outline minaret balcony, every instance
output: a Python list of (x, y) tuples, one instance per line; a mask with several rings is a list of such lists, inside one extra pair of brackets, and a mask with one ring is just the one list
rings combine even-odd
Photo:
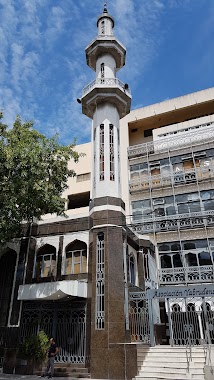
[(131, 98), (131, 94), (127, 84), (125, 84), (117, 78), (97, 78), (87, 85), (83, 90), (81, 101), (82, 103), (82, 110), (83, 114), (87, 115), (88, 117), (93, 118), (94, 111), (97, 105), (101, 103), (105, 103), (108, 102), (113, 104), (117, 107), (119, 114), (120, 118), (124, 117), (130, 112)]
[(116, 65), (116, 69), (118, 70), (124, 66), (125, 65), (126, 51), (125, 47), (112, 35), (106, 35), (102, 36), (100, 35), (94, 39), (86, 48), (86, 57), (87, 65), (95, 71), (96, 71), (96, 64), (98, 56), (102, 55), (103, 54), (110, 54), (114, 57)]

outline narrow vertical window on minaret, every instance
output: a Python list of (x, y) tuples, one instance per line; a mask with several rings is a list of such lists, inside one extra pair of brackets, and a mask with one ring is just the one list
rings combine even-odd
[(104, 272), (104, 233), (100, 232), (97, 236), (96, 257), (96, 309), (96, 313), (95, 317), (96, 321), (96, 330), (100, 330), (104, 329), (104, 283), (105, 279)]
[(101, 83), (104, 83), (105, 73), (105, 66), (103, 62), (101, 65)]
[(101, 34), (104, 35), (105, 33), (105, 20), (102, 20), (101, 23)]
[(104, 124), (101, 124), (100, 127), (100, 181), (103, 181), (104, 179)]
[(114, 181), (115, 174), (114, 171), (114, 129), (112, 124), (110, 124), (109, 127), (109, 144), (110, 160), (110, 180), (113, 181)]

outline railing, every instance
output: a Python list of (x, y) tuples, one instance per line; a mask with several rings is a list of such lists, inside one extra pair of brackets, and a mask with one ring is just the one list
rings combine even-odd
[(150, 188), (154, 188), (168, 186), (174, 186), (191, 183), (196, 182), (196, 180), (201, 181), (212, 178), (214, 177), (214, 166), (209, 166), (209, 168), (201, 167), (196, 169), (192, 168), (188, 170), (183, 170), (182, 172), (176, 173), (171, 172), (167, 175), (160, 174), (156, 175), (139, 175), (139, 178), (131, 179), (129, 183), (129, 189), (131, 193), (134, 191), (140, 191), (144, 189)]
[(125, 84), (117, 78), (96, 78), (95, 80), (90, 83), (84, 88), (83, 89), (82, 96), (84, 96), (93, 89), (93, 88), (98, 86), (99, 87), (120, 87), (122, 90), (123, 91), (130, 94), (130, 90), (129, 88), (125, 88)]
[(214, 122), (213, 124), (206, 127), (206, 125), (198, 129), (193, 132), (189, 132), (185, 133), (181, 131), (174, 136), (167, 138), (160, 138), (160, 136), (157, 140), (150, 142), (146, 143), (132, 146), (128, 148), (128, 157), (131, 158), (138, 156), (143, 156), (158, 153), (170, 152), (168, 151), (184, 148), (189, 146), (200, 145), (205, 142), (209, 143), (214, 137)]
[(214, 266), (212, 265), (208, 265), (206, 266), (182, 267), (177, 268), (173, 268), (161, 269), (158, 271), (159, 281), (160, 285), (167, 284), (191, 283), (200, 282), (212, 282), (214, 279)]
[(134, 342), (141, 342), (145, 344), (149, 344), (150, 342), (150, 335), (149, 318), (149, 314), (147, 306), (143, 307), (131, 307), (130, 305), (129, 314), (130, 327), (131, 341)]
[(144, 218), (136, 220), (134, 222), (132, 229), (137, 232), (144, 233), (156, 232), (165, 231), (177, 230), (189, 228), (196, 228), (205, 226), (210, 226), (214, 224), (214, 211), (213, 210), (209, 211), (205, 211), (195, 212), (183, 214), (178, 214), (174, 215), (157, 217), (153, 216), (152, 218)]

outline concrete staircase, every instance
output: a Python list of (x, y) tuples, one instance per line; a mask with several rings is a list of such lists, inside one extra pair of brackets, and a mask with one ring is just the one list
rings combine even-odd
[[(84, 365), (78, 364), (55, 363), (54, 368), (54, 377), (65, 377), (70, 379), (79, 378), (83, 378), (85, 379), (90, 377), (90, 375), (88, 372), (88, 368), (85, 368)], [(40, 375), (45, 372), (46, 367), (43, 367), (42, 372), (35, 373), (36, 375)]]
[[(138, 374), (135, 378), (135, 380), (164, 380), (168, 379), (173, 380), (204, 380), (204, 367), (205, 357), (204, 350), (202, 346), (192, 347), (191, 351), (192, 357), (189, 366), (189, 373), (187, 370), (187, 355), (186, 348), (181, 346), (177, 346), (172, 347), (168, 345), (165, 346), (163, 345), (152, 347), (147, 346), (138, 344), (137, 349), (137, 354)], [(188, 351), (188, 357), (189, 355), (189, 349)]]

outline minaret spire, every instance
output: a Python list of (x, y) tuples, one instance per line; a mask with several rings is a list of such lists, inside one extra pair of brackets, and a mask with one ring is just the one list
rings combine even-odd
[(104, 4), (104, 8), (103, 13), (108, 13), (107, 7), (107, 3), (105, 2)]

